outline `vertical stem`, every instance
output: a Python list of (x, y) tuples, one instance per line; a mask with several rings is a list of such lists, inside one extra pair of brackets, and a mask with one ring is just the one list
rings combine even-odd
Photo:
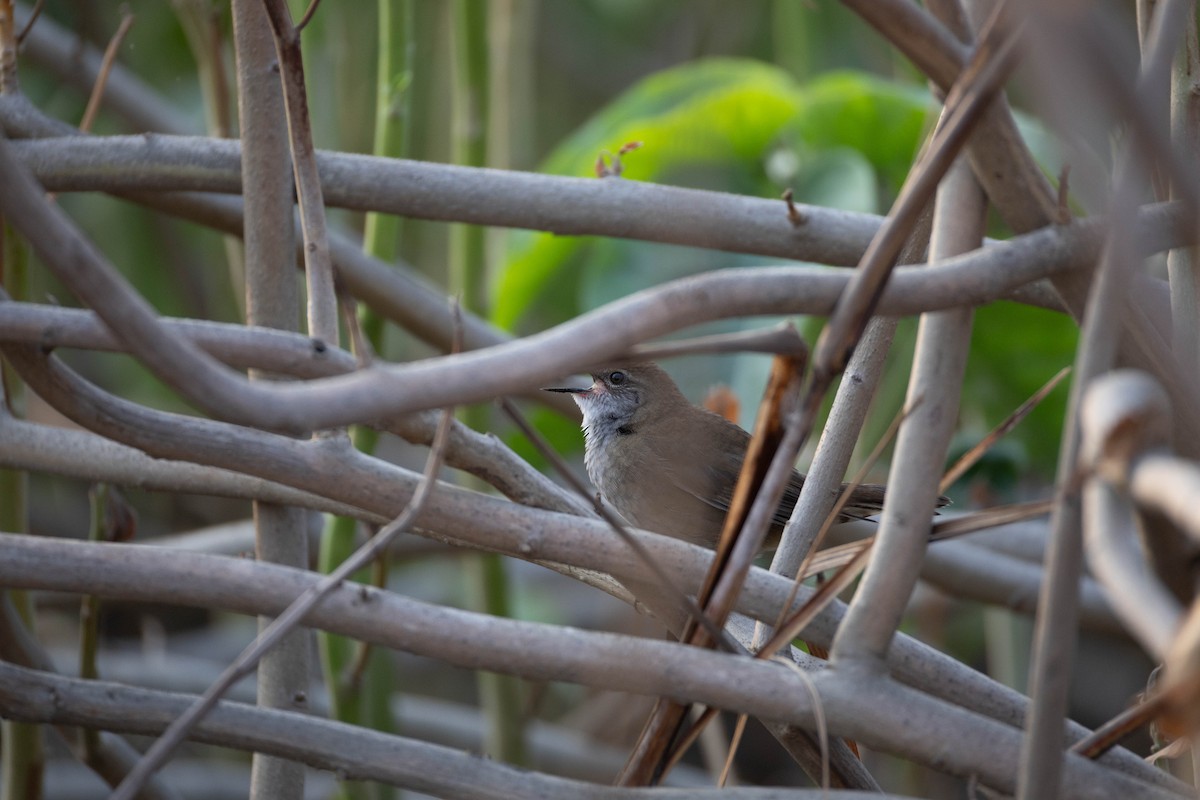
[(307, 292), (308, 335), (334, 345), (338, 340), (337, 306), (322, 189), (316, 164), (299, 31), (294, 26), (285, 0), (262, 0), (274, 34), (279, 75), (283, 91), (286, 124), (291, 152), (296, 194), (299, 207)]
[[(299, 292), (295, 272), (291, 165), (275, 43), (260, 0), (233, 0), (235, 46), (237, 57), (239, 114), (243, 144), (242, 159), (245, 201), (245, 243), (247, 323), (297, 331), (299, 318)], [(309, 677), (308, 634), (298, 629), (263, 658), (258, 670), (258, 703), (264, 707), (304, 710)], [(302, 510), (255, 502), (256, 555), (261, 560), (307, 568), (308, 554), (306, 531), (307, 514)], [(291, 798), (303, 795), (304, 765), (255, 753), (252, 767), (251, 798)], [(271, 621), (261, 617), (260, 630)]]
[[(22, 800), (41, 796), (44, 768), (41, 726), (4, 720), (0, 725), (0, 775), (0, 799), (5, 800)], [(28, 296), (28, 248), (6, 221), (0, 218), (0, 283), (14, 300), (25, 300)], [(0, 532), (28, 533), (28, 475), (23, 471), (0, 469)], [(0, 413), (22, 418), (25, 413), (25, 385), (6, 361), (0, 361), (0, 383), (4, 392), (0, 402)], [(26, 591), (10, 590), (7, 594), (23, 623), (33, 633), (34, 609), (31, 596)], [(7, 13), (11, 22), (12, 6), (5, 0), (0, 0), (0, 15)]]
[[(901, 424), (882, 517), (872, 558), (833, 644), (831, 660), (872, 663), (880, 669), (919, 575), (947, 449), (957, 423), (958, 405), (969, 345), (974, 310), (968, 307), (920, 315), (913, 371), (905, 404), (914, 409)], [(931, 263), (973, 250), (982, 244), (986, 201), (965, 159), (958, 159), (938, 188), (930, 250)]]
[[(451, 142), (453, 163), (470, 166), (484, 166), (487, 162), (486, 122), (488, 118), (487, 65), (487, 4), (478, 0), (453, 0), (451, 7), (452, 76), (451, 99)], [(451, 292), (460, 293), (464, 308), (478, 312), (486, 306), (487, 269), (483, 230), (477, 226), (454, 224), (450, 229), (449, 282)]]
[(822, 14), (814, 14), (812, 8), (792, 0), (771, 0), (771, 13), (772, 60), (798, 79), (807, 79), (813, 72), (813, 53), (820, 52), (821, 46), (819, 42), (814, 41), (815, 27), (821, 24), (816, 20), (829, 14), (829, 10), (825, 9)]
[[(402, 158), (410, 154), (412, 136), (411, 111), (414, 55), (415, 49), (414, 12), (411, 0), (378, 0), (379, 47), (376, 84), (376, 98), (373, 151), (375, 155)], [(373, 212), (366, 215), (363, 250), (385, 261), (393, 260), (399, 253), (400, 218), (392, 215)], [(367, 327), (368, 334), (373, 333), (369, 328), (381, 325), (378, 321)]]
[[(479, 0), (454, 0), (450, 8), (452, 54), (451, 107), (451, 143), (454, 163), (481, 167), (487, 162), (488, 78), (488, 20), (497, 14), (488, 14), (488, 4)], [(520, 682), (512, 677), (481, 671), (478, 675), (480, 698), (487, 722), (484, 749), (489, 756), (510, 763), (523, 763), (525, 759)], [(483, 314), (487, 304), (486, 290), (488, 281), (487, 254), (483, 228), (458, 224), (451, 226), (449, 249), (449, 285), (451, 292), (460, 296), (465, 309)], [(469, 599), (473, 608), (498, 616), (510, 615), (509, 591), (502, 558), (493, 554), (483, 554), (464, 560)], [(464, 410), (463, 419), (472, 427), (487, 428), (487, 408), (476, 408)]]
[[(492, 0), (489, 7), (488, 30), (487, 112), (486, 129), (486, 166), (497, 169), (529, 169), (533, 163), (534, 121), (533, 52), (534, 0)], [(489, 228), (487, 232), (487, 263), (492, 270), (503, 261), (509, 232), (506, 228)]]
[[(1116, 339), (1123, 313), (1125, 284), (1127, 269), (1136, 260), (1127, 242), (1117, 244), (1110, 240), (1097, 270), (1088, 303), (1075, 364), (1057, 470), (1056, 489), (1058, 495), (1050, 523), (1051, 530), (1037, 609), (1029, 683), (1030, 709), (1022, 748), (1017, 796), (1023, 800), (1058, 797), (1061, 778), (1064, 722), (1077, 631), (1079, 584), (1082, 574), (1082, 541), (1079, 491), (1072, 486), (1077, 468), (1079, 447), (1078, 408), (1084, 390), (1093, 378), (1112, 367), (1116, 352)], [(1133, 210), (1128, 200), (1124, 206), (1113, 205), (1114, 219)]]

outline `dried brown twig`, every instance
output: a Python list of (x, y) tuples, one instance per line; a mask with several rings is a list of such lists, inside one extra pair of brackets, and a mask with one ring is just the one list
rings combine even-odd
[(117, 30), (110, 40), (106, 48), (98, 75), (79, 126), (80, 130), (86, 132), (90, 130), (99, 111), (100, 104), (103, 98), (109, 75), (115, 62), (117, 53), (123, 41), (133, 24), (135, 17), (132, 13), (126, 12), (123, 16)]

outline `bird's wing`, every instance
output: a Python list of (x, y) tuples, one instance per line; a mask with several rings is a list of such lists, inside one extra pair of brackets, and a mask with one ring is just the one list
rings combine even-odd
[[(742, 464), (742, 455), (727, 456), (705, 466), (689, 462), (676, 462), (679, 466), (667, 477), (674, 485), (721, 512), (727, 513), (731, 505), (733, 494)], [(772, 525), (785, 525), (798, 498), (804, 478), (799, 472), (793, 472), (780, 504), (773, 515)]]
[[(715, 508), (727, 513), (732, 501), (732, 496), (741, 465), (738, 459), (725, 459), (719, 466), (709, 468), (709, 480), (713, 490), (707, 494), (691, 492)], [(849, 500), (839, 514), (838, 521), (865, 520), (877, 514), (882, 509), (885, 487), (872, 484), (864, 484), (854, 488)], [(773, 515), (772, 524), (782, 526), (789, 521), (804, 483), (805, 476), (794, 470), (780, 502)], [(945, 498), (939, 498), (939, 506), (944, 505), (949, 501)], [(840, 491), (847, 489), (849, 484), (842, 484)]]

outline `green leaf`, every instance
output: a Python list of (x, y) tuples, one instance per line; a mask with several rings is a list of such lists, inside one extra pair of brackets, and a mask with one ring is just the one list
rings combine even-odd
[(800, 92), (802, 113), (797, 114), (784, 131), (786, 141), (818, 157), (825, 151), (846, 148), (858, 152), (879, 174), (892, 194), (898, 191), (916, 155), (924, 128), (935, 118), (936, 110), (927, 91), (922, 87), (891, 82), (857, 72), (838, 72), (826, 74), (806, 84)]
[[(794, 81), (780, 69), (754, 61), (719, 59), (688, 64), (653, 75), (632, 88), (573, 134), (549, 156), (543, 166), (544, 172), (580, 176), (593, 175), (596, 158), (604, 152), (614, 153), (627, 143), (639, 140), (644, 146), (622, 157), (623, 178), (758, 192), (765, 183), (760, 161), (772, 139), (798, 108)], [(517, 233), (510, 238), (510, 254), (495, 291), (494, 320), (510, 330), (538, 299), (553, 297), (549, 320), (560, 321), (578, 313), (577, 282), (562, 275), (570, 265), (573, 276), (592, 262), (594, 240), (583, 238), (562, 239), (549, 234)]]
[[(877, 211), (882, 197), (894, 193), (910, 165), (928, 112), (926, 90), (848, 72), (829, 74), (802, 86), (780, 69), (754, 60), (713, 59), (682, 65), (651, 76), (626, 92), (565, 140), (544, 162), (544, 172), (581, 176), (593, 174), (598, 155), (616, 153), (626, 142), (642, 141), (643, 147), (621, 157), (622, 179), (642, 180), (773, 197), (789, 186), (800, 201), (851, 210)], [(638, 242), (522, 232), (510, 237), (509, 257), (500, 272), (494, 292), (494, 321), (511, 330), (523, 322), (537, 328), (565, 321), (597, 303), (688, 274), (745, 263), (760, 263), (763, 259)]]

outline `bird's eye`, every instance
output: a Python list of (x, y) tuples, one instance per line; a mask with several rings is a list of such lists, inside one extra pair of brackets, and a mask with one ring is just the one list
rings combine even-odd
[(626, 374), (621, 371), (613, 371), (608, 376), (610, 384), (619, 385), (625, 382), (626, 378)]

